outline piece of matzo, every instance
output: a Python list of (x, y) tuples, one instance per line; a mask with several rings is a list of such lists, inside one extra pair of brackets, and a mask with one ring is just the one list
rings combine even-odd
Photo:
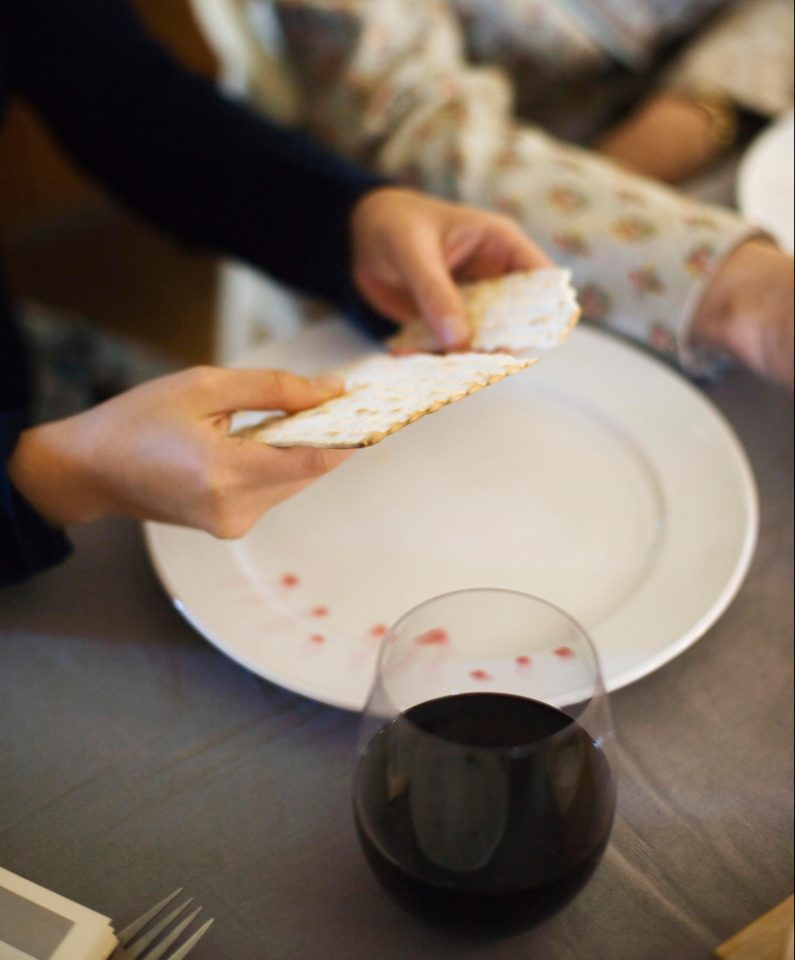
[(426, 354), (398, 357), (381, 354), (370, 356), (338, 373), (346, 380), (347, 393), (312, 409), (288, 416), (280, 416), (240, 432), (244, 437), (275, 447), (313, 447), (346, 449), (370, 446), (415, 421), (531, 365), (533, 361), (499, 354), (461, 353), (442, 356)]
[[(501, 351), (516, 354), (522, 354), (542, 352), (561, 345), (578, 322), (581, 313), (571, 281), (571, 271), (555, 268), (510, 274), (498, 279), (462, 286), (461, 292), (472, 329), (471, 350), (489, 352)], [(389, 341), (389, 348), (398, 353), (438, 352), (440, 348), (424, 320), (414, 320)]]

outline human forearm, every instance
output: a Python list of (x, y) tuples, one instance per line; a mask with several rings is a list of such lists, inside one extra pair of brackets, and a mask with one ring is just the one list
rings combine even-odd
[(29, 429), (21, 433), (15, 450), (8, 464), (8, 475), (15, 488), (38, 514), (53, 527), (62, 527), (98, 519), (110, 511), (94, 481), (90, 467), (91, 459), (86, 437), (79, 428), (80, 418), (72, 418)]
[(768, 241), (761, 239), (744, 243), (728, 257), (705, 292), (697, 308), (691, 331), (692, 346), (716, 350), (735, 356), (760, 375), (791, 388), (793, 384), (793, 339), (795, 324), (793, 261)]
[(736, 113), (730, 101), (680, 92), (662, 92), (644, 103), (626, 120), (603, 136), (597, 145), (600, 152), (632, 171), (667, 183), (682, 183), (697, 175), (722, 155), (734, 142), (737, 131)]
[(670, 182), (681, 182), (698, 173), (731, 145), (742, 116), (774, 117), (793, 106), (793, 6), (791, 0), (749, 0), (743, 3), (728, 4), (725, 13), (699, 32), (668, 69), (658, 92), (600, 142), (603, 152), (636, 171)]

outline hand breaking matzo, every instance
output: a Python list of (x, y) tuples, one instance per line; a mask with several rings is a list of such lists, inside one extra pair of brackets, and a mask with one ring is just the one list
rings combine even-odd
[(460, 353), (443, 356), (424, 354), (401, 357), (378, 355), (368, 357), (339, 373), (346, 379), (347, 392), (315, 408), (292, 415), (273, 418), (260, 425), (244, 429), (239, 435), (275, 447), (313, 447), (346, 449), (370, 446), (411, 423), (531, 365), (534, 361), (497, 354)]
[[(544, 351), (561, 345), (579, 320), (580, 310), (568, 270), (551, 268), (513, 274), (494, 280), (464, 286), (461, 291), (471, 326), (472, 336), (470, 347), (473, 351), (523, 353)], [(437, 352), (441, 349), (424, 321), (415, 320), (389, 341), (389, 348), (398, 353)]]
[(347, 384), (347, 393), (310, 410), (289, 416), (278, 416), (241, 432), (243, 436), (274, 447), (358, 448), (372, 445), (422, 417), (529, 366), (534, 360), (520, 359), (508, 354), (544, 351), (563, 343), (581, 316), (569, 270), (544, 269), (465, 286), (462, 293), (472, 327), (472, 352), (433, 356), (436, 345), (424, 321), (409, 325), (389, 343), (392, 349), (412, 356), (373, 355), (342, 372)]

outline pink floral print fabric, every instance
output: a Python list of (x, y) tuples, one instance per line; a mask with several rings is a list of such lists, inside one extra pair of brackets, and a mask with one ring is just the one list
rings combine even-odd
[[(331, 147), (407, 183), (450, 198), (502, 211), (513, 217), (560, 263), (572, 268), (587, 319), (629, 336), (682, 363), (692, 374), (702, 373), (709, 362), (687, 347), (693, 314), (709, 280), (726, 257), (755, 231), (730, 211), (697, 203), (676, 192), (630, 174), (593, 154), (557, 141), (538, 128), (516, 122), (511, 81), (506, 71), (470, 62), (471, 38), (479, 33), (481, 49), (487, 49), (487, 10), (504, 7), (505, 27), (517, 35), (522, 10), (528, 17), (526, 36), (537, 30), (560, 36), (576, 58), (601, 57), (598, 49), (569, 15), (539, 23), (543, 7), (562, 6), (533, 0), (460, 0), (460, 7), (449, 0), (276, 0), (291, 67), (300, 86), (308, 129)], [(500, 35), (491, 22), (491, 44)]]

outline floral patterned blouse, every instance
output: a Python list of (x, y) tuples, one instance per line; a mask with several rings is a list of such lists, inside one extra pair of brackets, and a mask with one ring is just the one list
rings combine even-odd
[[(517, 219), (555, 260), (572, 268), (587, 319), (625, 334), (676, 360), (694, 375), (705, 372), (709, 361), (688, 348), (689, 329), (697, 304), (717, 266), (755, 230), (730, 211), (705, 205), (651, 181), (630, 174), (598, 156), (551, 137), (541, 126), (517, 120), (514, 95), (517, 78), (559, 79), (594, 70), (616, 58), (641, 66), (660, 44), (723, 4), (721, 0), (462, 0), (275, 0), (288, 61), (301, 94), (304, 123), (323, 142), (375, 169), (437, 194), (506, 212)], [(751, 101), (765, 50), (779, 59), (765, 106), (780, 110), (791, 98), (792, 0), (745, 0), (730, 9), (729, 19), (686, 53), (686, 70), (703, 84), (725, 78), (727, 55), (737, 77), (740, 62), (746, 63), (746, 93)]]

